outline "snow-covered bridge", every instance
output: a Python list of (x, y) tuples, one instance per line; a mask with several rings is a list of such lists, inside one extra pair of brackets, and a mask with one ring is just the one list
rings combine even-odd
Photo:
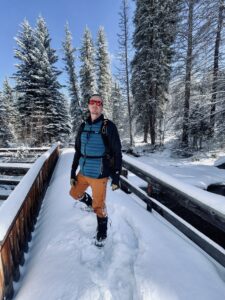
[[(134, 300), (145, 299), (169, 300), (176, 299), (186, 300), (193, 299), (208, 299), (223, 300), (225, 293), (225, 270), (197, 246), (153, 210), (150, 215), (143, 203), (134, 195), (128, 195), (120, 190), (112, 192), (109, 185), (107, 193), (107, 206), (110, 223), (107, 242), (104, 248), (98, 250), (92, 242), (96, 227), (96, 219), (95, 214), (84, 211), (81, 203), (75, 203), (69, 195), (69, 179), (73, 150), (68, 149), (63, 151), (59, 158), (43, 201), (41, 208), (29, 246), (29, 250), (25, 256), (25, 264), (20, 269), (20, 280), (14, 284), (14, 299), (18, 300), (43, 299), (41, 300), (112, 299)], [(0, 241), (11, 216), (1, 214)], [(18, 195), (19, 197), (23, 192), (18, 186)], [(4, 206), (0, 209), (4, 211)]]

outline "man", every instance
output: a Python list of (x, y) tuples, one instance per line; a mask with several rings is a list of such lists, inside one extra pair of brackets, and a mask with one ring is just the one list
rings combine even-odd
[[(107, 119), (104, 119), (103, 110), (103, 100), (99, 94), (93, 94), (89, 101), (88, 106), (90, 114), (86, 121), (82, 123), (78, 131), (75, 142), (75, 152), (71, 172), (71, 186), (70, 195), (75, 199), (85, 203), (88, 207), (92, 207), (97, 216), (97, 232), (95, 244), (100, 247), (104, 245), (104, 242), (107, 236), (107, 227), (108, 219), (105, 202), (106, 192), (108, 177), (112, 176), (112, 190), (115, 190), (119, 188), (119, 179), (122, 163), (121, 143), (117, 129), (114, 123)], [(90, 185), (92, 192), (92, 197), (85, 192)], [(75, 174), (79, 164), (80, 169), (78, 175)], [(113, 168), (111, 165), (113, 160)]]

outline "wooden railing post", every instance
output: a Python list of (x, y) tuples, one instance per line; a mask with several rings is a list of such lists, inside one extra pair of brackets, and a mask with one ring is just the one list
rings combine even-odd
[(13, 273), (12, 275), (13, 265), (9, 239), (4, 243), (5, 244), (0, 246), (0, 285), (1, 283), (0, 290), (0, 299), (7, 300), (12, 299), (14, 291), (13, 286)]
[[(122, 183), (124, 182), (121, 182), (120, 185), (121, 190), (128, 194), (130, 194), (131, 193), (129, 189)], [(121, 175), (125, 177), (126, 178), (128, 178), (128, 170), (124, 168), (122, 168)]]

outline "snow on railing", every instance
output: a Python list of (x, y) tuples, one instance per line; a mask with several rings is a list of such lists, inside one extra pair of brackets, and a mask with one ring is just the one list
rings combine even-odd
[(153, 185), (152, 187), (154, 190), (154, 184), (160, 189), (159, 185), (161, 186), (161, 190), (165, 189), (169, 192), (174, 191), (174, 196), (179, 195), (179, 198), (183, 198), (184, 205), (187, 205), (191, 202), (205, 210), (211, 215), (213, 219), (217, 218), (221, 220), (221, 226), (225, 233), (225, 202), (223, 196), (213, 194), (190, 185), (179, 180), (153, 167), (140, 162), (136, 159), (132, 158), (127, 155), (123, 155), (123, 163), (124, 167), (134, 173), (139, 175), (143, 179), (149, 183)]
[[(220, 245), (224, 245), (225, 221), (225, 201), (223, 196), (213, 194), (182, 182), (175, 178), (137, 160), (127, 155), (123, 155), (123, 167), (136, 175), (148, 183), (148, 194), (139, 188), (133, 185), (128, 179), (121, 175), (121, 189), (133, 192), (147, 204), (147, 210), (152, 211), (153, 208), (194, 242), (218, 262), (225, 267), (225, 249)], [(155, 196), (159, 195), (159, 199), (163, 198), (174, 205), (178, 204), (188, 211), (188, 210), (195, 214), (198, 218), (200, 217), (213, 227), (218, 234), (221, 244), (218, 244), (184, 220), (161, 203), (152, 196), (152, 192), (155, 188)]]
[(59, 144), (55, 144), (47, 151), (42, 155), (36, 161), (0, 208), (0, 299), (11, 299), (14, 293), (13, 286), (13, 280), (17, 282), (20, 276), (19, 265), (24, 264), (24, 253), (28, 248), (28, 242), (31, 238), (31, 232), (33, 231), (36, 220), (43, 197), (52, 173), (59, 155)]

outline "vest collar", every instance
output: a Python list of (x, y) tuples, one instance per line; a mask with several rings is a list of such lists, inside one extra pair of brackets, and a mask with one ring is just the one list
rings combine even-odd
[(99, 121), (103, 121), (104, 120), (104, 116), (102, 113), (97, 119), (92, 122), (90, 115), (87, 119), (87, 123), (90, 125), (98, 123)]

